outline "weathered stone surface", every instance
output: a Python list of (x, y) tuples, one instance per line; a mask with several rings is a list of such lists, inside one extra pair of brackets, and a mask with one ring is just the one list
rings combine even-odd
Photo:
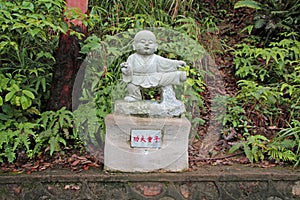
[(300, 199), (300, 181), (296, 182), (296, 183), (292, 188), (292, 193), (294, 197), (299, 197)]
[(26, 199), (30, 200), (37, 199), (81, 200), (86, 199), (101, 199), (135, 200), (140, 199), (163, 200), (184, 200), (188, 199), (193, 200), (197, 199), (216, 200), (230, 199), (253, 200), (295, 200), (299, 199), (298, 192), (300, 176), (300, 169), (278, 168), (273, 168), (265, 169), (238, 165), (236, 166), (204, 166), (196, 172), (170, 173), (111, 173), (103, 172), (98, 169), (91, 169), (86, 171), (76, 172), (69, 170), (48, 170), (36, 173), (24, 174), (0, 173), (0, 199), (7, 200)]
[[(150, 172), (162, 170), (163, 171), (171, 171), (173, 172), (186, 170), (188, 167), (188, 140), (191, 124), (186, 118), (144, 118), (129, 116), (114, 114), (110, 114), (105, 118), (106, 132), (104, 156), (104, 161), (105, 169), (112, 171), (135, 172)], [(162, 130), (163, 134), (161, 148), (157, 149), (151, 148), (132, 148), (130, 145), (130, 134), (132, 129), (158, 130)]]
[(176, 117), (180, 116), (184, 111), (185, 113), (185, 108), (184, 104), (180, 101), (177, 100), (176, 103), (169, 104), (167, 103), (161, 103), (154, 101), (137, 101), (131, 102), (120, 100), (119, 100), (115, 102), (114, 111), (116, 114), (133, 115), (141, 116), (160, 117)]
[(143, 183), (133, 184), (132, 188), (134, 188), (135, 192), (136, 192), (143, 196), (150, 196), (152, 197), (157, 196), (163, 193), (164, 191), (164, 185), (160, 183), (155, 183), (152, 182), (148, 183)]

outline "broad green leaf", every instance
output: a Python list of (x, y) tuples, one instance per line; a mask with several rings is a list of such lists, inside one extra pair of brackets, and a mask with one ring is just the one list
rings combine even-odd
[(9, 116), (5, 114), (1, 113), (0, 114), (0, 120), (7, 121), (9, 118)]
[(58, 141), (63, 144), (64, 144), (65, 147), (67, 144), (65, 139), (61, 137), (58, 137)]
[(0, 106), (4, 105), (3, 104), (3, 99), (0, 95)]
[(0, 13), (1, 11), (3, 15), (4, 14), (6, 18), (9, 18), (7, 19), (12, 20), (11, 13), (5, 10), (1, 10)]
[(32, 102), (30, 102), (32, 101), (25, 96), (23, 94), (20, 98), (20, 102), (23, 110), (24, 110), (30, 107)]
[(43, 92), (46, 92), (46, 79), (44, 76), (41, 81), (42, 88)]
[(247, 30), (249, 35), (251, 34), (254, 27), (253, 25), (250, 25), (248, 26), (244, 28), (243, 28), (241, 32), (243, 32)]
[(234, 9), (240, 8), (244, 8), (245, 7), (254, 9), (259, 10), (262, 8), (260, 3), (256, 2), (257, 1), (247, 0), (243, 0), (245, 1), (241, 1), (237, 2), (234, 6)]
[(52, 4), (51, 2), (46, 2), (48, 3), (45, 3), (46, 8), (49, 10), (51, 8)]
[(22, 90), (22, 93), (26, 95), (28, 97), (32, 99), (36, 98), (35, 97), (33, 93), (31, 91), (27, 90)]
[(7, 93), (5, 97), (5, 102), (9, 101), (14, 97), (15, 93), (15, 91), (10, 91), (12, 92)]
[(242, 143), (238, 143), (234, 145), (233, 145), (229, 151), (229, 153), (233, 153), (237, 150), (242, 146)]
[(253, 162), (253, 154), (252, 154), (249, 146), (248, 146), (245, 142), (243, 146), (244, 148), (244, 152), (246, 156), (249, 160), (252, 164)]
[(34, 11), (34, 6), (31, 2), (23, 1), (22, 3), (22, 7), (20, 8), (25, 9), (27, 9), (31, 11)]
[(256, 140), (259, 139), (261, 140), (268, 141), (268, 140), (265, 136), (261, 135), (256, 135), (252, 137)]

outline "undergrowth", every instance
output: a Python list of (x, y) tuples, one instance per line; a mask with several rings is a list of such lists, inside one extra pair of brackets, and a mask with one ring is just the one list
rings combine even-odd
[[(89, 0), (89, 13), (80, 15), (74, 9), (65, 12), (74, 19), (80, 19), (89, 28), (89, 36), (81, 45), (81, 53), (87, 55), (86, 64), (88, 68), (82, 90), (81, 104), (77, 110), (73, 112), (63, 109), (56, 111), (47, 111), (44, 105), (49, 97), (53, 67), (55, 63), (54, 55), (57, 48), (60, 34), (70, 31), (62, 13), (65, 1), (59, 0), (17, 0), (12, 3), (8, 1), (0, 1), (0, 22), (2, 29), (0, 37), (0, 161), (14, 162), (18, 156), (18, 152), (25, 151), (29, 160), (46, 151), (50, 156), (67, 148), (77, 148), (81, 142), (102, 144), (105, 136), (105, 116), (113, 110), (113, 102), (123, 97), (125, 86), (120, 80), (121, 76), (119, 65), (132, 53), (130, 41), (137, 30), (148, 28), (165, 28), (186, 36), (175, 41), (163, 31), (157, 36), (161, 42), (158, 54), (173, 59), (184, 59), (187, 63), (186, 71), (189, 75), (186, 83), (181, 87), (176, 88), (178, 98), (184, 102), (189, 112), (185, 113), (194, 125), (193, 134), (197, 135), (197, 128), (206, 122), (200, 115), (207, 112), (202, 95), (207, 87), (203, 79), (205, 73), (198, 58), (208, 53), (219, 53), (226, 55), (222, 51), (228, 47), (225, 41), (220, 41), (221, 45), (216, 45), (216, 39), (220, 33), (220, 27), (238, 12), (244, 9), (252, 10), (254, 14), (252, 20), (239, 22), (243, 27), (241, 40), (227, 52), (233, 57), (233, 63), (229, 64), (237, 79), (238, 93), (223, 99), (228, 111), (223, 120), (223, 138), (227, 137), (234, 130), (233, 144), (230, 153), (241, 149), (252, 163), (267, 159), (289, 163), (298, 166), (300, 161), (299, 151), (300, 147), (299, 131), (300, 123), (300, 81), (299, 0), (287, 1), (270, 0), (266, 1), (234, 1), (230, 0), (216, 1), (181, 1), (163, 0), (147, 1), (139, 0), (134, 3), (128, 0), (116, 1)], [(149, 97), (155, 99), (155, 92), (150, 90)], [(164, 41), (172, 40), (168, 47)], [(73, 31), (72, 34), (80, 37), (80, 34)], [(231, 33), (228, 37), (235, 36)], [(193, 55), (185, 52), (193, 52)]]

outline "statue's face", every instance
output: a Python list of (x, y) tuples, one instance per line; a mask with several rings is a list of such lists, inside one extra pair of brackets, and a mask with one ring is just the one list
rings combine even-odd
[(150, 55), (154, 53), (157, 49), (157, 45), (155, 37), (151, 34), (146, 32), (140, 35), (136, 38), (135, 37), (134, 44), (134, 48), (138, 54), (145, 55)]

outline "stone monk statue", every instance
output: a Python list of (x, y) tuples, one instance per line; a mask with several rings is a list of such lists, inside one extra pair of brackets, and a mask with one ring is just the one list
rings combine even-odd
[(121, 63), (121, 70), (123, 75), (123, 79), (127, 84), (128, 91), (129, 95), (124, 98), (124, 100), (129, 102), (142, 100), (141, 89), (142, 88), (161, 87), (162, 91), (162, 103), (166, 103), (171, 104), (177, 101), (175, 95), (173, 88), (173, 85), (177, 85), (187, 80), (186, 72), (177, 70), (178, 68), (183, 67), (187, 64), (183, 61), (173, 60), (162, 57), (153, 53), (157, 50), (158, 46), (155, 35), (150, 31), (146, 30), (142, 30), (135, 35), (133, 43), (133, 47), (136, 52), (128, 57), (127, 62)]

